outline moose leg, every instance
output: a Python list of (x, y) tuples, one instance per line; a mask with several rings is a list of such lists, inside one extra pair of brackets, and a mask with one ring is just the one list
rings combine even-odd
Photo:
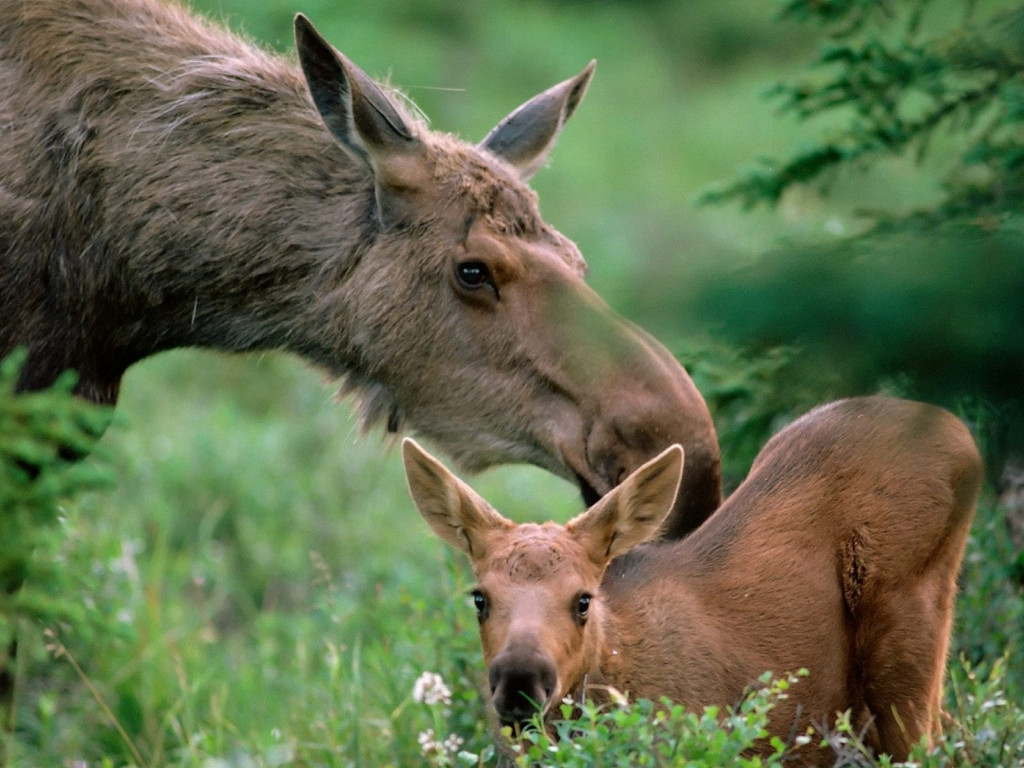
[(878, 735), (877, 751), (889, 753), (898, 760), (905, 760), (911, 746), (925, 738), (929, 741), (941, 730), (942, 691), (956, 592), (956, 581), (982, 479), (982, 463), (972, 440), (963, 425), (954, 421), (924, 432), (945, 435), (950, 446), (945, 467), (933, 472), (928, 479), (916, 484), (908, 483), (890, 497), (898, 500), (885, 515), (875, 515), (880, 527), (872, 536), (868, 531), (852, 553), (863, 588), (850, 612), (854, 622), (857, 658), (866, 705), (874, 717)]
[(929, 739), (940, 731), (942, 706), (942, 688), (951, 629), (955, 594), (955, 579), (964, 545), (966, 529), (960, 528), (947, 536), (925, 565), (922, 572), (903, 574), (875, 585), (858, 608), (856, 619), (859, 662), (863, 677), (866, 703), (875, 720), (879, 743), (869, 745), (900, 760), (905, 759), (910, 748), (924, 736)]
[(937, 726), (951, 610), (937, 605), (927, 590), (913, 589), (910, 594), (891, 597), (868, 615), (862, 638), (865, 704), (874, 718), (874, 730), (878, 744), (870, 744), (877, 752), (890, 754), (897, 760), (905, 760), (911, 746), (925, 736), (932, 736)]

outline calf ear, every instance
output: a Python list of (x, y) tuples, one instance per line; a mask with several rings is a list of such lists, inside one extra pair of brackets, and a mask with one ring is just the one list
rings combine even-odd
[(298, 14), (293, 21), (297, 52), (313, 101), (330, 133), (350, 155), (369, 166), (375, 177), (378, 201), (383, 223), (390, 224), (401, 217), (401, 193), (417, 189), (424, 178), (423, 147), (396, 106), (374, 81), (357, 66), (333, 48), (319, 33), (304, 15)]
[(514, 166), (523, 180), (527, 180), (543, 165), (565, 122), (573, 113), (582, 99), (592, 77), (596, 63), (592, 61), (581, 73), (556, 85), (523, 104), (504, 119), (488, 134), (479, 146)]
[(417, 509), (436, 534), (445, 542), (467, 553), (475, 562), (486, 554), (488, 538), (496, 532), (513, 528), (514, 524), (494, 511), (480, 496), (410, 438), (404, 438), (403, 443), (403, 457), (409, 490)]
[(673, 507), (682, 477), (683, 461), (683, 449), (678, 445), (674, 445), (638, 468), (620, 484), (584, 513), (567, 523), (566, 529), (582, 543), (592, 561), (603, 568), (610, 560), (624, 553), (633, 547), (654, 537)]

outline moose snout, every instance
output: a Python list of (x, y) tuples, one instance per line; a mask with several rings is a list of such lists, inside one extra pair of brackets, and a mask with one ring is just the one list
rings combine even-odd
[(590, 428), (585, 445), (586, 465), (597, 480), (591, 489), (580, 483), (585, 502), (590, 506), (596, 501), (594, 491), (606, 492), (620, 483), (632, 472), (673, 444), (682, 444), (686, 454), (683, 483), (662, 534), (668, 538), (681, 538), (697, 528), (721, 503), (721, 474), (719, 450), (713, 423), (701, 396), (683, 369), (663, 347), (637, 328), (636, 337), (650, 354), (648, 358), (636, 357), (629, 377), (611, 379), (607, 385), (610, 394)]
[(539, 710), (544, 708), (555, 692), (557, 684), (557, 674), (553, 663), (545, 656), (534, 650), (513, 650), (502, 654), (495, 659), (489, 671), (489, 680), (493, 705), (503, 725), (511, 725), (523, 723)]

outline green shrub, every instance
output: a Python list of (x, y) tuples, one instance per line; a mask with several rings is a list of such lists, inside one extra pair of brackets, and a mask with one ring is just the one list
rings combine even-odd
[[(71, 372), (63, 376), (47, 391), (16, 394), (15, 387), (25, 352), (16, 352), (0, 363), (0, 529), (4, 533), (0, 539), (0, 648), (7, 648), (13, 640), (19, 620), (80, 622), (85, 617), (81, 604), (69, 597), (68, 575), (54, 559), (61, 537), (61, 502), (78, 493), (107, 485), (111, 475), (100, 462), (75, 460), (91, 451), (110, 420), (110, 411), (84, 402), (71, 395), (76, 378)], [(0, 654), (0, 669), (5, 665)]]
[[(768, 736), (768, 716), (780, 698), (795, 694), (790, 687), (800, 685), (798, 677), (773, 680), (765, 674), (761, 687), (747, 695), (736, 707), (708, 707), (700, 712), (688, 711), (668, 700), (629, 700), (613, 691), (611, 703), (599, 706), (590, 701), (578, 704), (567, 701), (561, 707), (562, 717), (545, 730), (538, 716), (515, 740), (507, 727), (501, 732), (502, 756), (496, 757), (493, 748), (479, 753), (461, 747), (457, 732), (446, 731), (444, 726), (421, 733), (419, 742), (424, 762), (437, 768), (459, 765), (545, 766), (564, 768), (614, 768), (618, 766), (648, 766), (652, 768), (699, 768), (705, 766), (782, 766), (795, 750), (829, 746), (835, 751), (834, 765), (887, 768), (894, 765), (922, 768), (1024, 766), (1024, 708), (1005, 694), (1005, 662), (997, 662), (982, 676), (967, 661), (951, 665), (949, 687), (949, 720), (931, 748), (923, 742), (913, 747), (906, 763), (897, 764), (887, 755), (873, 757), (850, 722), (849, 713), (842, 713), (826, 732), (794, 733), (786, 740)], [(424, 704), (428, 708), (451, 715), (451, 700)], [(758, 743), (762, 754), (751, 752)]]
[[(701, 712), (688, 711), (666, 699), (659, 701), (639, 700), (630, 704), (619, 693), (612, 696), (620, 701), (610, 706), (598, 706), (589, 701), (582, 703), (578, 717), (571, 717), (575, 706), (569, 701), (562, 705), (563, 720), (555, 722), (553, 736), (536, 726), (526, 731), (515, 748), (517, 767), (526, 768), (535, 765), (579, 766), (584, 767), (647, 766), (662, 768), (705, 765), (756, 766), (781, 766), (792, 746), (777, 738), (770, 739), (770, 753), (764, 757), (752, 756), (750, 751), (757, 742), (768, 739), (768, 717), (779, 698), (785, 697), (796, 676), (772, 681), (766, 674), (761, 681), (765, 686), (752, 692), (736, 707), (707, 707)], [(808, 744), (811, 736), (803, 734), (796, 737), (801, 744)]]
[(965, 397), (979, 398), (1004, 416), (991, 426), (990, 462), (998, 470), (1005, 455), (1024, 456), (1024, 426), (1019, 382), (1024, 376), (1024, 194), (1024, 5), (1013, 0), (932, 2), (919, 0), (819, 2), (815, 0), (785, 0), (780, 19), (816, 26), (822, 36), (818, 54), (803, 74), (769, 90), (783, 113), (821, 126), (817, 139), (805, 143), (787, 159), (766, 159), (702, 199), (706, 202), (739, 201), (745, 208), (805, 203), (880, 167), (890, 179), (893, 162), (904, 161), (917, 189), (928, 190), (912, 208), (854, 194), (856, 210), (830, 200), (831, 229), (814, 237), (797, 236), (739, 268), (710, 276), (690, 311), (698, 318), (713, 313), (724, 328), (720, 338), (758, 350), (782, 345), (803, 347), (802, 376), (814, 382), (822, 370), (843, 382), (842, 393), (868, 393), (884, 382), (898, 381), (907, 394), (954, 407)]

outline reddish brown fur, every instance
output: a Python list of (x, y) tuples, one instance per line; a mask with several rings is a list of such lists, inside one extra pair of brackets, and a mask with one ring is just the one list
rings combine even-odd
[[(810, 673), (772, 713), (772, 730), (782, 737), (811, 723), (828, 724), (836, 712), (851, 710), (854, 725), (873, 749), (904, 760), (912, 743), (937, 733), (957, 576), (982, 478), (980, 456), (966, 427), (948, 412), (926, 405), (882, 397), (840, 401), (811, 412), (772, 438), (757, 458), (747, 479), (710, 519), (686, 540), (638, 546), (609, 563), (609, 557), (654, 534), (672, 499), (658, 488), (680, 470), (670, 451), (647, 464), (591, 510), (565, 525), (513, 526), (442, 469), (429, 469), (411, 445), (406, 450), (407, 471), (416, 504), (441, 537), (462, 548), (471, 541), (471, 560), (487, 605), (480, 633), (501, 717), (512, 721), (525, 714), (514, 698), (497, 696), (506, 677), (533, 699), (548, 703), (589, 686), (609, 685), (638, 697), (667, 696), (691, 708), (736, 702), (764, 670), (783, 675), (806, 667)], [(586, 592), (594, 595), (585, 624), (573, 617), (573, 601)], [(424, 487), (441, 484), (461, 506), (445, 514), (440, 492), (424, 493)], [(536, 564), (526, 579), (509, 566), (512, 551)], [(795, 755), (799, 763), (822, 759), (810, 748)], [(443, 525), (459, 521), (461, 540)]]
[[(717, 442), (705, 404), (685, 372), (659, 343), (612, 313), (584, 283), (585, 264), (573, 244), (543, 221), (527, 181), (586, 90), (592, 67), (532, 100), (476, 147), (431, 130), (321, 40), (304, 19), (296, 21), (303, 71), (161, 0), (0, 0), (0, 356), (20, 344), (30, 349), (21, 388), (42, 388), (68, 367), (80, 372), (79, 393), (97, 402), (114, 402), (126, 367), (159, 350), (191, 345), (233, 350), (286, 349), (321, 366), (362, 395), (365, 419), (409, 427), (435, 440), (470, 470), (503, 461), (530, 461), (579, 483), (589, 497), (603, 494), (643, 461), (675, 441), (685, 444), (691, 458), (673, 536), (695, 527), (720, 501)], [(458, 263), (485, 264), (495, 291), (460, 288), (454, 276)]]

